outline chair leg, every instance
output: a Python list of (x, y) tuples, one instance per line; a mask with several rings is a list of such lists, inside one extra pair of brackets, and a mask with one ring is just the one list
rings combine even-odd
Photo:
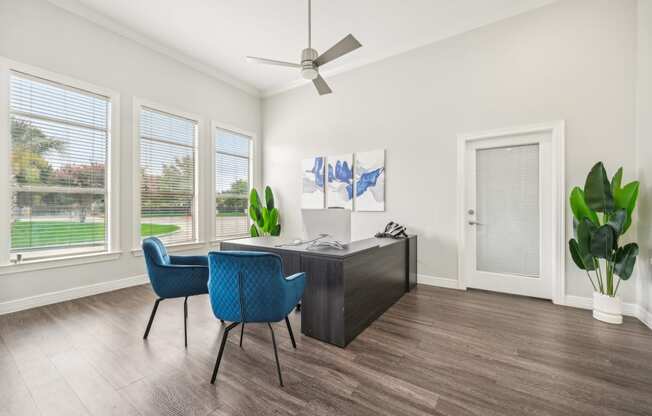
[(226, 343), (227, 338), (230, 330), (237, 326), (240, 323), (234, 322), (224, 329), (223, 333), (220, 347), (215, 365), (211, 380), (211, 384), (215, 384), (214, 383), (216, 379), (219, 367), (223, 353)]
[(284, 386), (281, 373), (280, 364), (279, 362), (277, 349), (275, 339), (274, 332), (272, 327), (270, 323), (268, 323), (269, 328), (271, 333), (273, 345), (274, 353), (277, 367), (277, 371), (280, 385), (282, 387)]
[(291, 339), (291, 340), (293, 348), (296, 349), (296, 345), (294, 337), (290, 322), (287, 316), (285, 318), (286, 325)]
[(239, 343), (240, 348), (242, 348), (242, 344), (243, 340), (244, 332), (245, 323), (243, 322), (241, 326), (241, 333)]
[(158, 298), (155, 302), (154, 306), (152, 311), (144, 334), (143, 339), (147, 339), (156, 313), (160, 302), (164, 299)]
[(188, 301), (188, 297), (185, 297), (184, 302), (184, 345), (187, 349), (188, 344), (187, 341), (187, 323), (188, 311), (188, 307), (187, 303)]

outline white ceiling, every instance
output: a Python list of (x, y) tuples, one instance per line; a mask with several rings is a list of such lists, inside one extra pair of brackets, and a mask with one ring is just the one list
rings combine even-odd
[[(193, 65), (241, 88), (266, 95), (300, 84), (298, 70), (248, 63), (244, 56), (251, 55), (298, 62), (301, 50), (307, 46), (307, 0), (51, 0), (52, 2), (84, 16), (112, 29)], [(551, 3), (556, 0), (313, 0), (312, 11), (313, 47), (321, 53), (350, 32), (364, 45), (349, 55), (327, 65), (320, 71), (324, 77), (375, 61)]]

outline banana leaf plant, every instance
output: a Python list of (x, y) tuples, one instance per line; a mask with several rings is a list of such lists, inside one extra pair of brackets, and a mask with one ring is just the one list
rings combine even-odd
[[(575, 238), (569, 241), (570, 253), (575, 264), (586, 273), (595, 291), (612, 297), (616, 296), (621, 281), (626, 281), (631, 277), (639, 250), (638, 244), (632, 242), (621, 246), (619, 240), (630, 228), (639, 190), (639, 182), (635, 181), (622, 186), (623, 168), (619, 169), (610, 181), (602, 162), (597, 162), (587, 176), (584, 188), (576, 187), (571, 190), (570, 203), (574, 218), (574, 230)], [(614, 287), (614, 276), (619, 277)]]
[(256, 189), (252, 187), (249, 200), (249, 215), (252, 220), (252, 224), (250, 228), (250, 234), (252, 237), (265, 236), (276, 236), (280, 235), (281, 229), (281, 225), (279, 222), (279, 211), (274, 205), (274, 197), (271, 189), (268, 185), (264, 190), (265, 202), (263, 205)]

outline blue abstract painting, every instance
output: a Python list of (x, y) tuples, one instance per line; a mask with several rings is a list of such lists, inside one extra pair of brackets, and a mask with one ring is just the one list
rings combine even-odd
[(325, 157), (314, 157), (302, 160), (302, 186), (301, 205), (302, 209), (323, 209), (325, 201)]
[(353, 154), (340, 155), (327, 157), (327, 208), (342, 208), (351, 210), (353, 205)]
[(385, 211), (385, 150), (375, 150), (373, 151), (355, 153), (355, 176), (354, 180), (355, 200), (355, 207), (356, 211)]

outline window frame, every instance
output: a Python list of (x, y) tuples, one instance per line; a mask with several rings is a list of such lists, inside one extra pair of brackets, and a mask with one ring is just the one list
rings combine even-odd
[(140, 127), (141, 111), (145, 108), (194, 121), (197, 126), (195, 134), (193, 149), (194, 167), (193, 224), (193, 240), (165, 245), (174, 251), (179, 250), (188, 250), (204, 246), (206, 241), (201, 232), (203, 222), (201, 214), (203, 180), (201, 173), (202, 162), (201, 158), (202, 138), (204, 134), (204, 123), (202, 117), (196, 114), (190, 113), (142, 98), (134, 97), (132, 117), (133, 122), (132, 159), (132, 184), (133, 188), (132, 207), (132, 254), (137, 255), (142, 254), (142, 241), (140, 233), (141, 217), (141, 177), (140, 173), (141, 161), (140, 153), (141, 143)]
[[(214, 214), (216, 210), (216, 199), (217, 195), (216, 188), (216, 133), (218, 129), (232, 132), (249, 138), (249, 186), (248, 193), (252, 188), (256, 187), (256, 174), (255, 170), (257, 153), (256, 148), (257, 141), (255, 133), (217, 121), (212, 120), (210, 131), (210, 143), (211, 147), (210, 158), (211, 175), (210, 184), (210, 209), (209, 213), (210, 217), (208, 222), (210, 231), (210, 243), (218, 243), (222, 241), (250, 236), (248, 231), (246, 233), (220, 237), (216, 235), (216, 218)], [(251, 221), (248, 215), (247, 216), (249, 227), (251, 226)]]
[(35, 266), (29, 266), (37, 263), (42, 265), (51, 262), (66, 264), (68, 259), (77, 264), (80, 258), (102, 261), (119, 257), (120, 251), (120, 172), (119, 165), (120, 143), (120, 94), (110, 89), (37, 67), (10, 60), (0, 56), (0, 162), (6, 162), (7, 170), (6, 175), (0, 175), (0, 189), (6, 190), (0, 193), (0, 234), (11, 235), (11, 165), (10, 160), (12, 152), (11, 141), (10, 106), (10, 82), (12, 72), (20, 73), (62, 86), (86, 91), (91, 94), (107, 97), (109, 104), (109, 115), (107, 119), (107, 146), (105, 187), (106, 197), (106, 250), (91, 252), (67, 253), (63, 255), (40, 256), (17, 263), (12, 263), (10, 257), (11, 239), (0, 239), (0, 270), (0, 274), (11, 273), (20, 270), (32, 270)]

